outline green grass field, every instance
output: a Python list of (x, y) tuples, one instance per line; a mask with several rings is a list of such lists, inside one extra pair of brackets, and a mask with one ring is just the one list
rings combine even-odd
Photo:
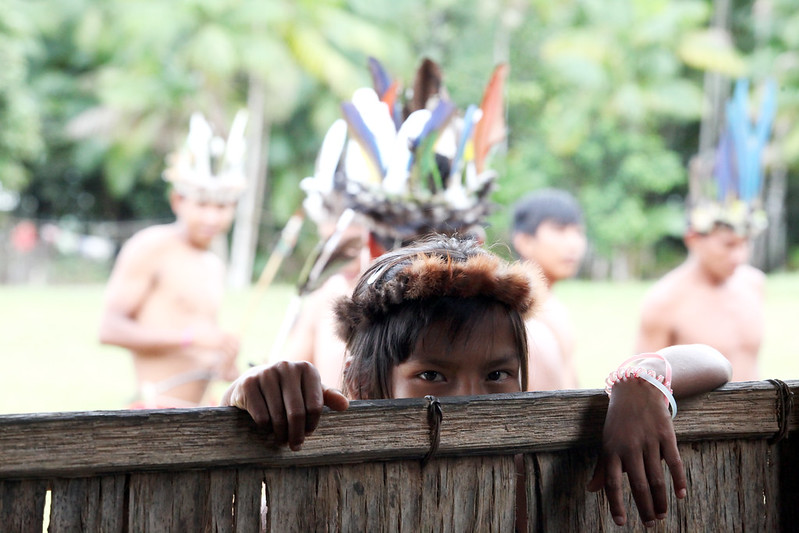
[[(133, 397), (134, 381), (130, 358), (123, 349), (100, 346), (96, 338), (103, 289), (101, 285), (65, 286), (0, 286), (0, 413), (120, 409)], [(601, 386), (608, 371), (631, 353), (640, 301), (649, 283), (622, 283), (571, 281), (558, 285), (557, 292), (571, 311), (578, 333), (576, 358), (582, 387), (597, 388)], [(799, 303), (799, 274), (781, 274), (768, 277), (766, 341), (762, 351), (762, 377), (799, 379), (799, 336), (793, 335)], [(262, 362), (267, 356), (294, 290), (289, 286), (278, 286), (271, 289), (254, 309), (251, 325), (243, 339), (241, 362), (244, 368), (248, 362)], [(222, 324), (234, 330), (240, 329), (251, 307), (251, 292), (230, 293), (224, 302)], [(225, 387), (221, 384), (214, 388), (220, 391)]]

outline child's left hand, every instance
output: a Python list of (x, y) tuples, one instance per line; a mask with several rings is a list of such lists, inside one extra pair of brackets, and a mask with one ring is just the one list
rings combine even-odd
[(640, 380), (629, 380), (614, 385), (604, 426), (602, 453), (588, 488), (592, 493), (604, 487), (614, 521), (618, 525), (625, 525), (626, 519), (623, 496), (623, 472), (627, 473), (629, 484), (642, 521), (648, 527), (654, 526), (655, 520), (665, 518), (667, 511), (667, 490), (661, 461), (665, 459), (672, 477), (675, 494), (680, 499), (685, 498), (687, 487), (686, 478), (669, 412), (663, 401), (663, 395), (650, 384)]

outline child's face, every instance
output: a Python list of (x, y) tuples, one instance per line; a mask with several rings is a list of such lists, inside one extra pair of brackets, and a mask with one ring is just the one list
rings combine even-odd
[(227, 232), (231, 225), (235, 214), (236, 202), (199, 201), (191, 198), (173, 195), (172, 200), (172, 207), (177, 217), (186, 227), (190, 241), (199, 248), (208, 248), (215, 237), (220, 234)]
[(413, 398), (427, 395), (446, 396), (477, 395), (516, 392), (520, 392), (520, 357), (510, 321), (506, 316), (494, 315), (495, 319), (480, 320), (465, 334), (461, 334), (452, 343), (440, 323), (434, 323), (421, 335), (408, 359), (394, 368), (391, 375), (391, 397), (396, 398)]
[(552, 220), (544, 220), (537, 228), (535, 235), (522, 235), (521, 249), (516, 248), (523, 258), (534, 262), (540, 266), (544, 275), (551, 283), (574, 276), (578, 269), (586, 248), (586, 237), (582, 226), (578, 224), (560, 224)]

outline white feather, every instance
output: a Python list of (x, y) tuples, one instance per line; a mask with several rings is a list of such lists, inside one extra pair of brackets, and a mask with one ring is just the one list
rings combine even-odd
[(358, 111), (367, 127), (374, 137), (382, 163), (385, 167), (394, 145), (392, 145), (397, 133), (388, 105), (380, 101), (378, 96), (372, 88), (359, 88), (353, 93), (352, 102)]
[(402, 194), (406, 191), (409, 174), (409, 166), (411, 158), (410, 141), (417, 138), (423, 130), (425, 125), (430, 119), (432, 113), (425, 108), (411, 113), (401, 126), (395, 138), (386, 176), (383, 182), (383, 188), (390, 194)]
[(195, 173), (199, 179), (210, 179), (211, 175), (209, 145), (213, 136), (213, 132), (210, 126), (201, 113), (197, 112), (192, 114), (190, 121), (190, 130), (187, 139), (187, 145), (190, 152), (194, 158), (193, 164)]
[(314, 176), (316, 182), (313, 187), (320, 192), (328, 192), (333, 190), (335, 173), (337, 167), (345, 146), (347, 135), (347, 123), (342, 119), (337, 119), (328, 130), (325, 136), (316, 161)]

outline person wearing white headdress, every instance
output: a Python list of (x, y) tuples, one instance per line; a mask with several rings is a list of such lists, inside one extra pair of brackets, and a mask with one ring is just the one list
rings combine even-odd
[[(489, 149), (505, 137), (502, 84), (507, 73), (507, 65), (499, 65), (492, 75), (480, 107), (473, 105), (461, 114), (448, 96), (439, 66), (430, 59), (423, 60), (407, 93), (399, 90), (399, 81), (391, 79), (374, 57), (369, 64), (375, 86), (356, 89), (350, 101), (342, 103), (342, 116), (329, 127), (319, 151), (313, 175), (300, 182), (306, 196), (303, 206), (307, 215), (317, 224), (323, 245), (301, 281), (302, 301), (295, 299), (269, 360), (307, 361), (316, 365), (324, 382), (340, 387), (346, 347), (336, 334), (332, 305), (336, 299), (351, 293), (361, 273), (381, 254), (431, 233), (455, 234), (485, 240), (483, 224), (491, 208), (489, 196), (498, 175), (485, 165)], [(338, 260), (338, 270), (326, 278), (321, 272), (329, 272)]]
[(238, 199), (245, 187), (244, 164), (246, 114), (242, 111), (236, 116), (227, 141), (215, 135), (212, 128), (199, 113), (192, 115), (189, 134), (184, 146), (169, 158), (163, 178), (171, 184), (169, 201), (176, 218), (174, 222), (150, 227), (138, 232), (125, 243), (116, 261), (106, 288), (99, 333), (101, 343), (122, 347), (131, 351), (137, 380), (137, 398), (130, 407), (148, 408), (190, 407), (200, 404), (212, 379), (233, 380), (237, 375), (235, 362), (239, 351), (239, 337), (220, 327), (218, 316), (224, 291), (224, 262), (211, 249), (212, 243), (230, 230)]

